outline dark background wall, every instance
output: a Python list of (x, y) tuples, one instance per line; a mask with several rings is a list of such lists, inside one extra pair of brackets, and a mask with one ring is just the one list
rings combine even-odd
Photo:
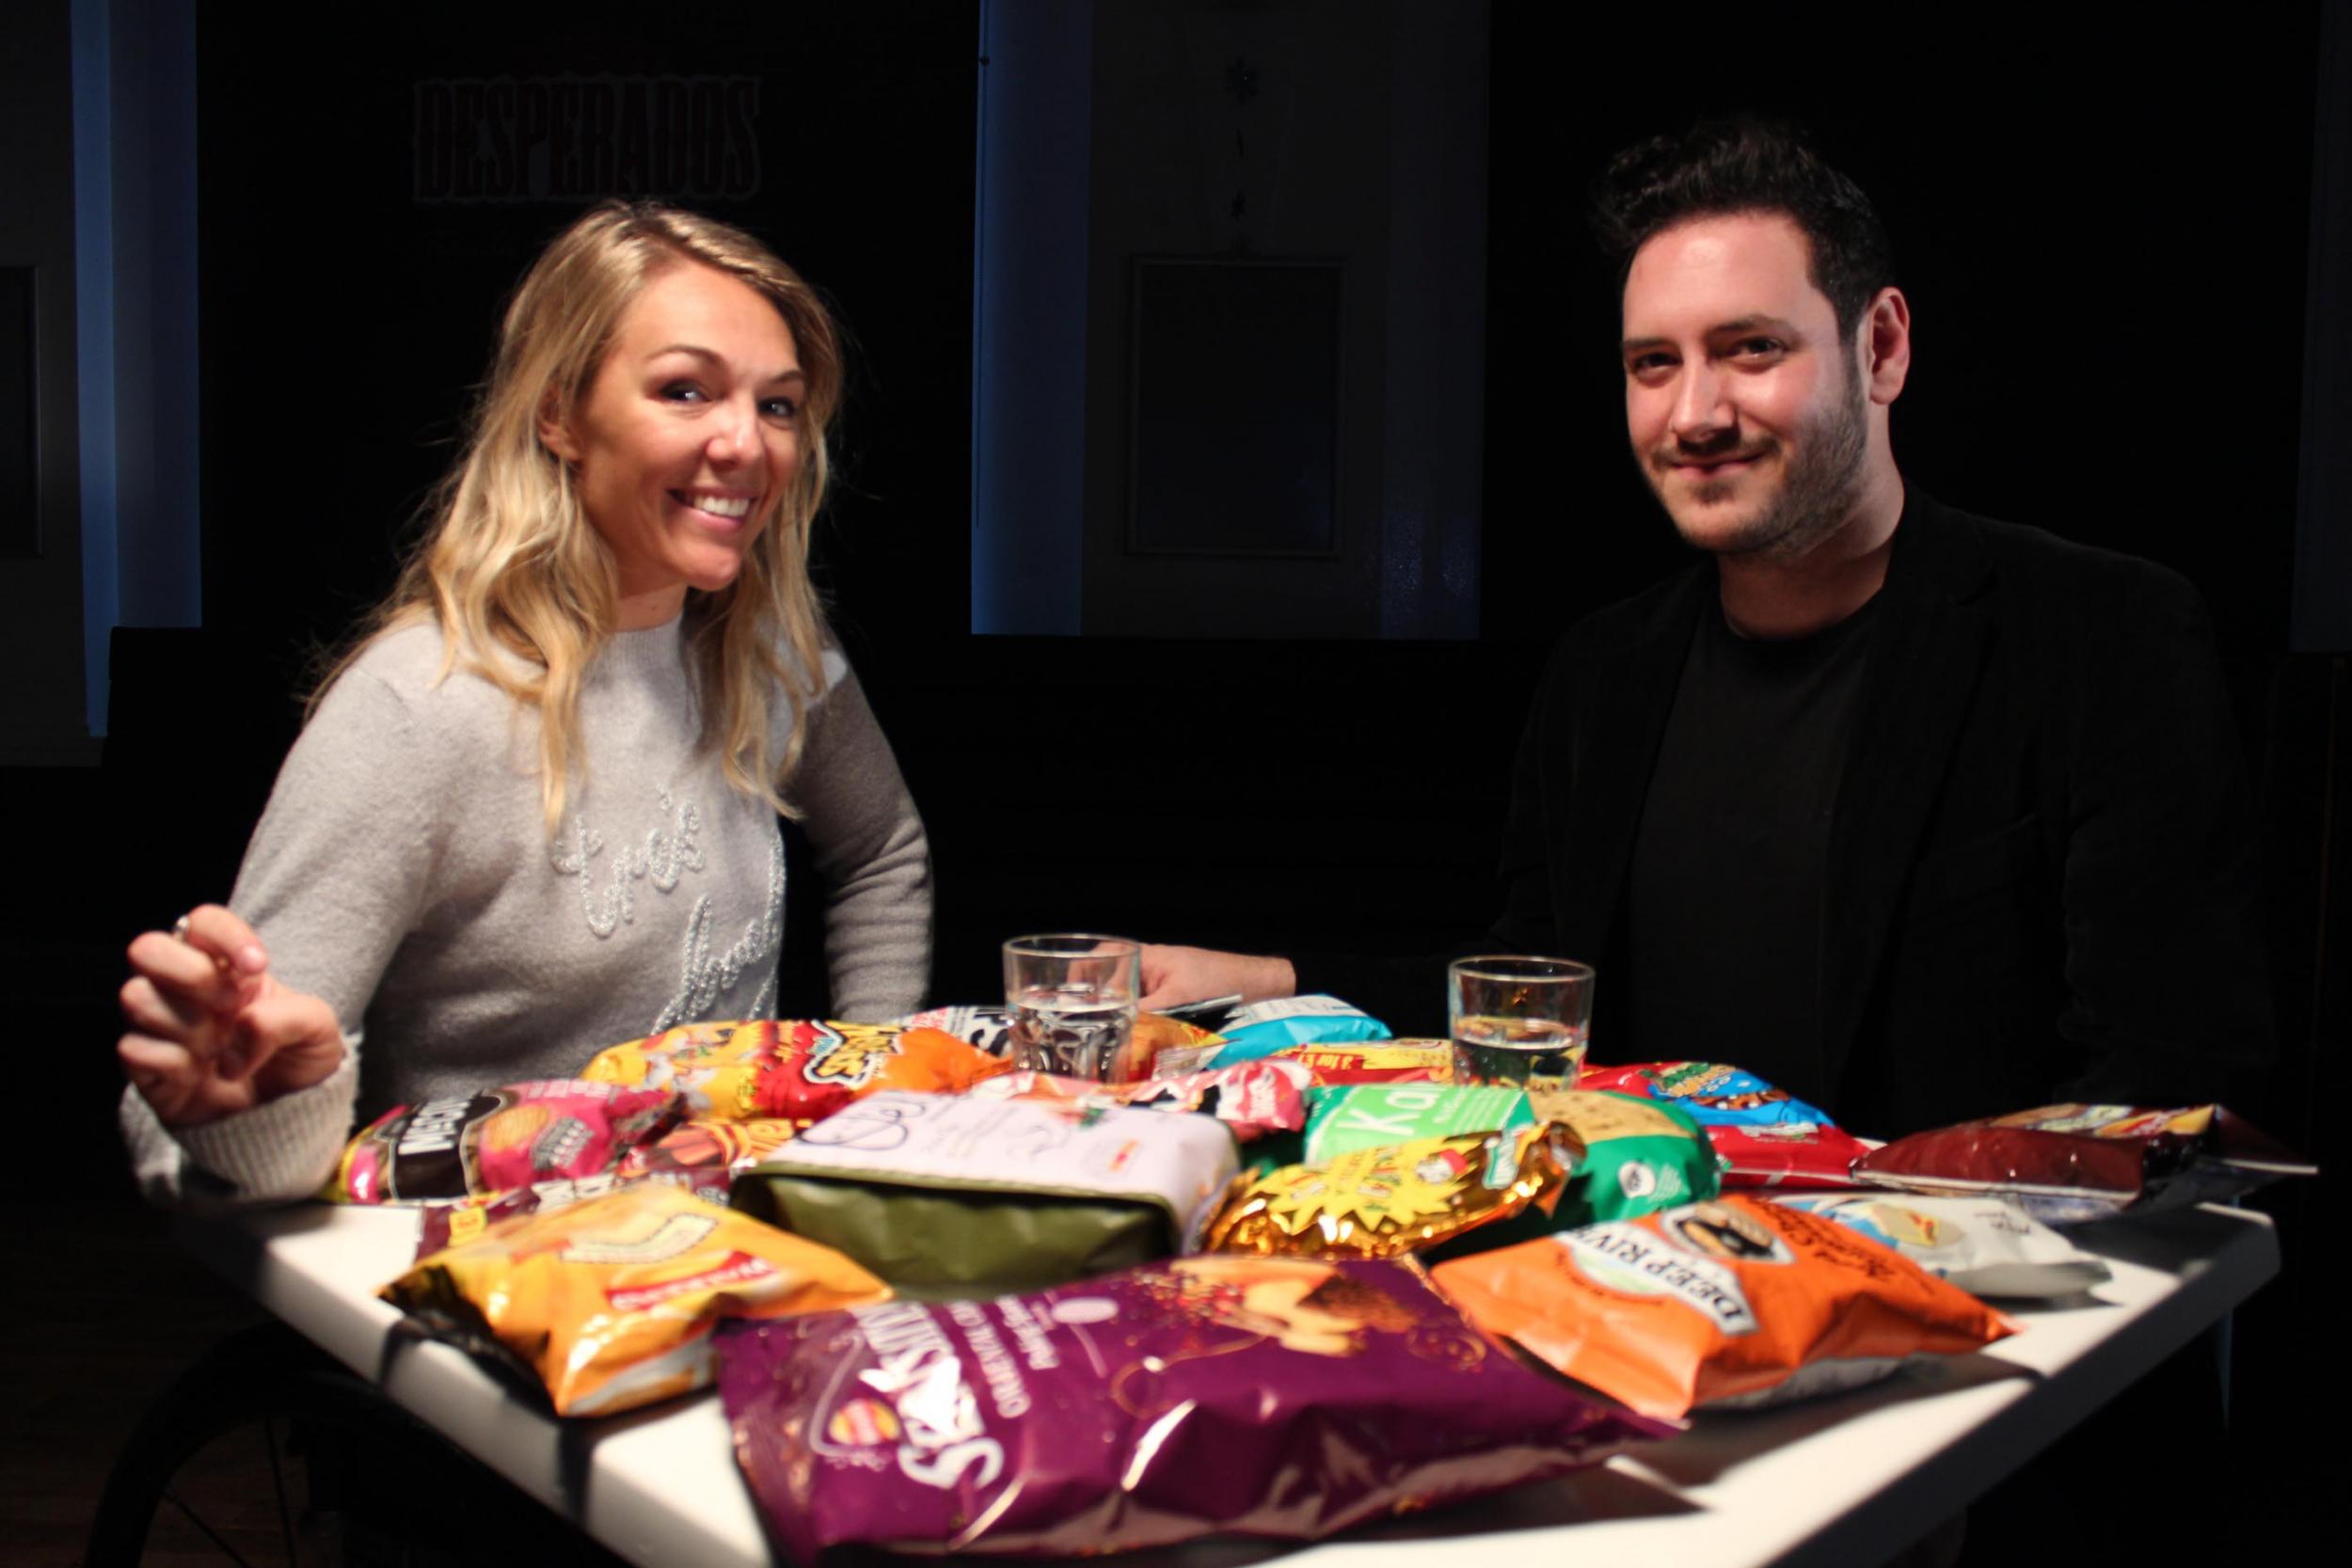
[[(198, 24), (204, 637), (124, 637), (103, 768), (6, 770), (12, 818), (31, 829), (29, 888), (0, 918), (27, 1026), (60, 1064), (42, 1157), (16, 1166), (28, 1184), (63, 1166), (110, 1183), (112, 992), (128, 936), (224, 889), (294, 718), (305, 661), (383, 592), (421, 497), (443, 468), (507, 287), (578, 203), (484, 200), (419, 182), (420, 94), (494, 78), (686, 77), (755, 81), (757, 191), (696, 203), (758, 231), (832, 295), (857, 345), (839, 491), (820, 555), (837, 622), (933, 830), (941, 899), (940, 997), (984, 999), (997, 940), (1021, 928), (1082, 926), (1235, 945), (1414, 948), (1482, 913), (1505, 759), (1545, 643), (1574, 616), (1639, 587), (1683, 559), (1623, 451), (1612, 282), (1581, 235), (1579, 194), (1611, 149), (1707, 112), (1746, 106), (1802, 119), (1883, 204), (1915, 316), (1915, 365), (1894, 427), (1905, 474), (1951, 502), (2169, 562), (2211, 602), (2270, 826), (2287, 1068), (2256, 1102), (2289, 1136), (2328, 1137), (2311, 1108), (2340, 1074), (2343, 1003), (2321, 906), (2335, 665), (2283, 662), (2295, 543), (2320, 8), (2308, 4), (2074, 15), (2064, 7), (1838, 13), (1761, 24), (1746, 9), (1681, 7), (1620, 16), (1506, 0), (1492, 8), (1480, 637), (1468, 642), (977, 639), (968, 633), (976, 17), (933, 3), (488, 6), (421, 0), (356, 16), (205, 7)], [(1022, 753), (994, 718), (1010, 684), (1069, 681), (1105, 717), (1087, 767)]]

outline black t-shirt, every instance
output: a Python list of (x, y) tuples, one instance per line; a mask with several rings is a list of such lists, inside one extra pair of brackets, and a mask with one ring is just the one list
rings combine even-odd
[(1804, 1100), (1819, 1101), (1829, 1094), (1821, 1042), (1822, 903), (1831, 824), (1875, 618), (1867, 607), (1832, 628), (1802, 640), (1748, 640), (1732, 633), (1718, 610), (1703, 614), (1691, 645), (1650, 780), (1630, 868), (1625, 955), (1628, 991), (1621, 1038), (1594, 1042), (1603, 1060), (1711, 1060), (1740, 1065)]

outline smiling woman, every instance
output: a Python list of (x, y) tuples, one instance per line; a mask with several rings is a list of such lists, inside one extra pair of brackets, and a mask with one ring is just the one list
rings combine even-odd
[(929, 971), (930, 903), (927, 840), (893, 759), (824, 624), (807, 572), (808, 538), (827, 483), (826, 433), (843, 381), (835, 330), (811, 289), (748, 234), (673, 208), (606, 203), (553, 241), (516, 289), (465, 453), (438, 492), (434, 527), (388, 601), (318, 690), (229, 900), (135, 941), (123, 996), (124, 1130), (150, 1195), (180, 1201), (260, 1201), (308, 1196), (330, 1172), (355, 1115), (526, 1079), (570, 1076), (597, 1048), (688, 1021), (774, 1013), (785, 886), (778, 812), (802, 819), (827, 885), (826, 943), (834, 1012), (877, 1019), (916, 1006)]

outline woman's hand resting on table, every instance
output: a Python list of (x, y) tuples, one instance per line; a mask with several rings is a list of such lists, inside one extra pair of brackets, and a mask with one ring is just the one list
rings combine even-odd
[(1198, 948), (1146, 943), (1141, 946), (1139, 959), (1143, 993), (1138, 1006), (1147, 1012), (1186, 1003), (1236, 994), (1248, 1003), (1288, 996), (1295, 992), (1295, 971), (1288, 958), (1248, 955)]
[(119, 994), (127, 1029), (116, 1048), (129, 1078), (166, 1126), (185, 1126), (213, 1121), (320, 1083), (335, 1071), (346, 1051), (334, 1010), (320, 998), (293, 990), (269, 974), (267, 954), (247, 924), (223, 906), (205, 905), (191, 912), (174, 932), (146, 931), (127, 950), (134, 974)]

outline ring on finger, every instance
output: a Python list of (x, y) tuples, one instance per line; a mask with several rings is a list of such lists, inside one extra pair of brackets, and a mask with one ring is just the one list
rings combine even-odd
[(190, 925), (190, 915), (183, 913), (174, 923), (169, 933), (175, 940), (185, 942), (189, 934)]

